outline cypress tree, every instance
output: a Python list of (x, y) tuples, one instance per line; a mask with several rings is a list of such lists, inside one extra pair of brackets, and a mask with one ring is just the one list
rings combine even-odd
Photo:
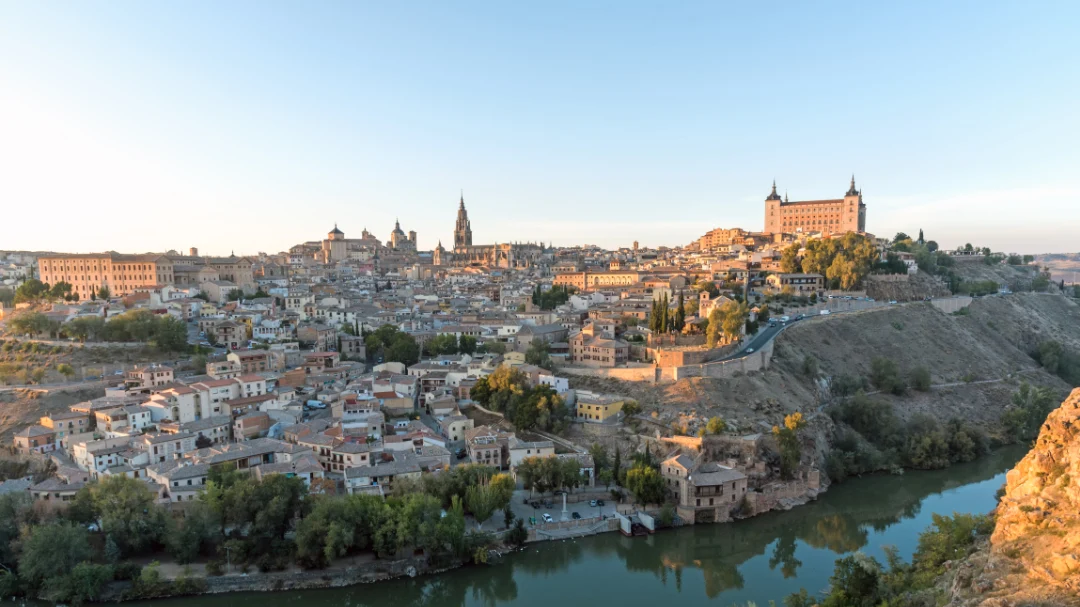
[(685, 320), (684, 297), (681, 291), (678, 298), (678, 306), (675, 312), (675, 321), (674, 326), (675, 330), (681, 332), (685, 326)]

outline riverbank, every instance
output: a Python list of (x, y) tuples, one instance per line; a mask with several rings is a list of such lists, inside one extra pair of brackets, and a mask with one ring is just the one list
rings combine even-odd
[[(777, 511), (727, 524), (687, 526), (641, 538), (627, 538), (617, 533), (604, 533), (589, 538), (536, 542), (483, 566), (465, 566), (448, 572), (345, 587), (307, 587), (300, 591), (281, 591), (269, 599), (278, 604), (304, 603), (304, 607), (411, 605), (430, 607), (475, 607), (511, 603), (516, 607), (549, 607), (554, 603), (617, 602), (626, 607), (672, 603), (699, 604), (709, 600), (721, 605), (782, 602), (783, 598), (803, 587), (815, 593), (826, 587), (836, 557), (859, 550), (882, 560), (885, 546), (894, 545), (903, 559), (914, 552), (918, 534), (930, 525), (934, 513), (987, 512), (996, 504), (995, 492), (1004, 482), (1005, 473), (1027, 450), (1021, 446), (997, 450), (975, 462), (935, 471), (915, 471), (900, 475), (871, 475), (834, 486), (812, 503), (787, 511)], [(259, 607), (270, 598), (263, 592), (233, 592), (169, 600), (169, 607)], [(150, 603), (136, 601), (128, 605), (139, 607)], [(305, 574), (317, 578), (322, 572), (314, 571)]]

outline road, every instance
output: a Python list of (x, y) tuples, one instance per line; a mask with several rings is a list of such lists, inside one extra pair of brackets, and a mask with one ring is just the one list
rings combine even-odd
[[(555, 521), (562, 521), (562, 497), (558, 495), (553, 497), (549, 495), (542, 498), (535, 494), (531, 498), (528, 491), (520, 489), (514, 491), (513, 497), (511, 501), (511, 508), (515, 516), (521, 518), (528, 523), (530, 517), (536, 517), (537, 522), (542, 522), (542, 514), (546, 513), (552, 516)], [(577, 512), (582, 518), (597, 517), (601, 515), (611, 517), (615, 515), (616, 503), (608, 496), (604, 496), (605, 507), (590, 506), (588, 501), (573, 503), (567, 502), (567, 518), (571, 517), (573, 512)], [(499, 511), (484, 525), (493, 528), (502, 527), (502, 515)], [(602, 487), (597, 487), (589, 493), (607, 493)], [(532, 500), (540, 503), (541, 507), (534, 509), (531, 505)], [(546, 500), (552, 504), (551, 508), (545, 508), (542, 503)], [(491, 526), (497, 519), (498, 525)], [(524, 502), (529, 497), (529, 505)], [(579, 488), (576, 492), (583, 491)]]
[[(879, 301), (870, 302), (863, 300), (837, 298), (824, 300), (812, 306), (801, 308), (805, 312), (794, 312), (790, 315), (793, 320), (784, 325), (777, 320), (777, 326), (767, 326), (759, 330), (748, 342), (744, 343), (742, 349), (735, 353), (714, 362), (719, 362), (737, 359), (750, 355), (750, 348), (757, 352), (786, 328), (801, 321), (795, 320), (800, 313), (806, 316), (803, 320), (808, 320), (812, 318), (824, 318), (856, 312), (911, 304), (924, 303), (924, 300), (891, 304), (887, 302)], [(948, 296), (950, 297), (933, 298), (936, 300), (953, 299), (960, 296)], [(828, 308), (830, 314), (822, 316), (820, 311)]]

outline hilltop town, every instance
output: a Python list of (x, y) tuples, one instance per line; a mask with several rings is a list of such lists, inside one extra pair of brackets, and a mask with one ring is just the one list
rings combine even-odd
[[(65, 539), (79, 545), (87, 534), (102, 536), (118, 563), (149, 554), (171, 566), (164, 580), (333, 566), (362, 552), (424, 571), (484, 558), (497, 547), (611, 531), (634, 535), (680, 525), (719, 523), (805, 502), (851, 474), (905, 467), (936, 467), (976, 457), (992, 442), (1022, 441), (1032, 429), (1005, 415), (1014, 390), (1062, 391), (1077, 380), (1076, 287), (1054, 277), (1031, 256), (974, 246), (943, 247), (921, 233), (880, 236), (867, 232), (867, 206), (853, 176), (841, 198), (790, 202), (773, 184), (763, 203), (763, 232), (717, 227), (682, 247), (558, 247), (541, 242), (477, 245), (463, 195), (459, 200), (449, 247), (418, 248), (418, 235), (396, 224), (385, 241), (363, 229), (359, 238), (347, 238), (344, 225), (276, 254), (122, 253), (7, 252), (1, 256), (0, 429), (6, 448), (0, 494), (77, 523)], [(331, 547), (325, 531), (334, 525), (355, 525), (333, 500), (379, 510), (383, 521), (431, 522), (389, 540), (374, 527)], [(926, 452), (885, 445), (854, 409), (871, 408), (903, 434), (970, 438), (971, 447)], [(99, 573), (92, 597), (53, 584), (43, 597), (97, 599), (114, 579)], [(242, 502), (254, 494), (281, 506), (272, 525)], [(960, 350), (942, 359), (910, 350), (915, 342)], [(141, 525), (118, 525), (119, 510), (137, 505)], [(137, 582), (127, 596), (156, 596), (167, 591)], [(975, 394), (986, 406), (957, 414)], [(27, 584), (69, 575), (59, 568)], [(103, 499), (105, 487), (126, 501)], [(942, 430), (951, 417), (964, 423)]]

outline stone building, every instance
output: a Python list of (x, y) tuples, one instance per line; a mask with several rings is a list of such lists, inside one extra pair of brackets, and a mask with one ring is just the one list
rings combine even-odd
[(77, 294), (81, 300), (88, 300), (103, 287), (107, 287), (113, 296), (127, 295), (140, 288), (174, 284), (173, 261), (164, 255), (158, 254), (129, 255), (111, 252), (96, 254), (78, 254), (43, 256), (38, 259), (40, 281), (53, 285), (62, 281), (72, 284), (72, 292)]
[(777, 192), (775, 181), (769, 195), (765, 201), (765, 233), (790, 233), (821, 232), (827, 234), (865, 231), (866, 210), (861, 190), (856, 189), (853, 175), (850, 186), (843, 198), (807, 201), (788, 201), (786, 196), (782, 200)]

